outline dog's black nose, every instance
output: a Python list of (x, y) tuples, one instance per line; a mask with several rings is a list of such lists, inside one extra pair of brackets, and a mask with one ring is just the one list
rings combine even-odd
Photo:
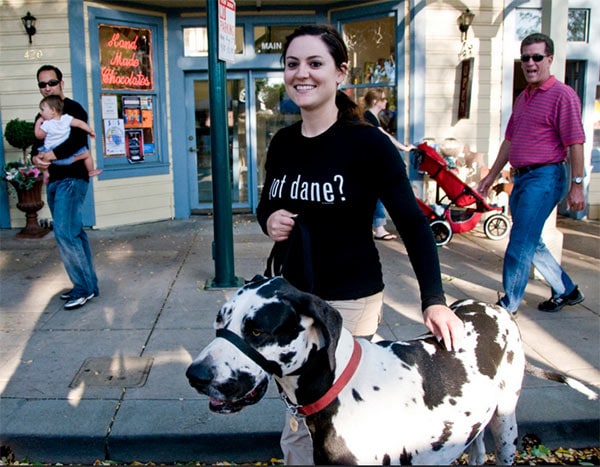
[(200, 392), (205, 393), (208, 387), (211, 383), (214, 377), (214, 374), (212, 370), (210, 365), (207, 365), (203, 362), (193, 362), (188, 368), (186, 372), (186, 377), (188, 378), (190, 385)]

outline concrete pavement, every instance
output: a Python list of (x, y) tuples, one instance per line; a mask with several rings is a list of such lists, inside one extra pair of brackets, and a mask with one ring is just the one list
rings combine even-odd
[[(210, 413), (206, 396), (198, 395), (188, 384), (184, 374), (188, 364), (214, 336), (212, 323), (218, 309), (235, 290), (205, 289), (205, 284), (215, 276), (211, 252), (213, 219), (201, 216), (188, 219), (89, 231), (102, 293), (82, 308), (66, 312), (58, 295), (71, 286), (60, 261), (52, 233), (41, 240), (15, 239), (15, 230), (0, 230), (0, 444), (9, 446), (19, 459), (56, 463), (92, 463), (99, 458), (125, 462), (226, 461), (241, 462), (281, 457), (278, 441), (285, 410), (272, 383), (265, 400), (229, 417)], [(600, 223), (559, 219), (558, 224), (564, 235), (563, 264), (587, 297), (583, 303), (554, 314), (539, 312), (535, 307), (549, 296), (549, 288), (539, 281), (531, 281), (518, 318), (529, 360), (541, 367), (558, 369), (600, 390)], [(552, 382), (526, 377), (517, 413), (521, 434), (536, 433), (547, 447), (600, 445), (600, 405), (571, 389)], [(439, 250), (448, 301), (470, 297), (494, 303), (501, 288), (502, 257), (507, 241), (490, 241), (479, 228), (457, 236)], [(423, 333), (417, 286), (401, 242), (378, 242), (386, 281), (384, 319), (378, 334), (385, 339), (406, 339)], [(262, 271), (271, 245), (251, 216), (234, 217), (235, 275), (248, 279)]]

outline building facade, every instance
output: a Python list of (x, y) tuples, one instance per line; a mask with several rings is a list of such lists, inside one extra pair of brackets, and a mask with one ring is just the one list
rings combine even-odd
[[(400, 141), (416, 143), (428, 138), (443, 147), (458, 146), (458, 153), (478, 155), (475, 162), (464, 169), (467, 177), (493, 163), (517, 93), (524, 87), (518, 59), (520, 39), (530, 32), (543, 31), (554, 37), (556, 45), (553, 73), (574, 87), (582, 100), (585, 131), (586, 183), (589, 211), (573, 215), (600, 218), (600, 138), (600, 56), (592, 47), (600, 42), (600, 9), (594, 0), (510, 0), (302, 1), (237, 0), (234, 27), (230, 32), (232, 63), (226, 63), (226, 102), (210, 102), (209, 37), (206, 2), (168, 1), (5, 0), (0, 16), (0, 116), (3, 128), (13, 118), (33, 121), (40, 98), (34, 73), (43, 64), (54, 64), (64, 72), (65, 93), (88, 109), (90, 124), (98, 136), (90, 142), (92, 155), (102, 174), (92, 180), (84, 213), (85, 224), (97, 228), (184, 217), (213, 209), (210, 105), (226, 106), (227, 112), (228, 153), (216, 157), (229, 157), (232, 208), (237, 211), (254, 212), (264, 181), (264, 162), (270, 138), (280, 128), (300, 118), (298, 110), (285, 94), (280, 56), (284, 39), (298, 24), (332, 23), (344, 36), (350, 50), (349, 76), (342, 88), (358, 100), (369, 88), (383, 87), (390, 101), (387, 123)], [(4, 181), (0, 194), (0, 228), (21, 227), (25, 221)], [(18, 159), (21, 152), (2, 140), (0, 163)], [(36, 32), (29, 41), (21, 20), (29, 11), (36, 19)], [(466, 33), (459, 30), (459, 16), (468, 8), (475, 16)], [(415, 189), (424, 197), (428, 195), (415, 174)], [(51, 218), (46, 206), (38, 216)]]

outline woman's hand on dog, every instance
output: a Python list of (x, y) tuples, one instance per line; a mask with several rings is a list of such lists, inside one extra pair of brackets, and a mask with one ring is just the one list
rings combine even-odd
[(464, 333), (464, 323), (456, 316), (454, 312), (447, 307), (442, 305), (431, 305), (424, 310), (424, 323), (439, 341), (443, 341), (447, 350), (456, 350), (460, 348)]

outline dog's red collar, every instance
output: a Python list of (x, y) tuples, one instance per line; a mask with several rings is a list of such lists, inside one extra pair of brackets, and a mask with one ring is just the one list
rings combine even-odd
[(307, 416), (311, 415), (320, 411), (326, 407), (336, 398), (352, 377), (359, 365), (362, 353), (362, 347), (355, 338), (354, 340), (354, 346), (352, 354), (346, 367), (340, 376), (326, 393), (318, 400), (310, 404), (298, 407), (298, 413)]

